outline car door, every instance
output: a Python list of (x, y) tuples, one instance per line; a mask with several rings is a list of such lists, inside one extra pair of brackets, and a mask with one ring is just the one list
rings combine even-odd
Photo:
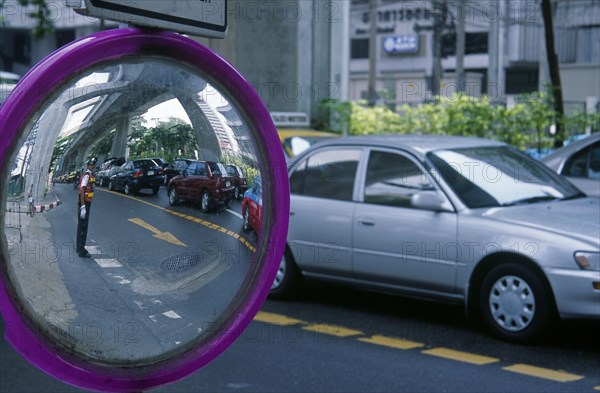
[(196, 162), (192, 162), (187, 166), (185, 170), (182, 171), (183, 176), (178, 179), (178, 184), (177, 191), (180, 198), (187, 200), (192, 200), (192, 195), (191, 195), (193, 184), (193, 180), (196, 169), (199, 164)]
[(600, 142), (596, 142), (573, 155), (570, 159), (565, 162), (561, 174), (567, 177), (572, 183), (589, 196), (600, 196)]
[(455, 287), (456, 264), (457, 216), (455, 212), (438, 212), (416, 209), (411, 206), (411, 196), (419, 191), (436, 190), (433, 179), (426, 173), (422, 165), (412, 155), (396, 150), (374, 149), (369, 151), (367, 164), (363, 168), (358, 196), (358, 200), (352, 225), (354, 229), (353, 265), (356, 278), (392, 285), (414, 288), (425, 291), (453, 292)]
[(192, 176), (190, 176), (190, 187), (189, 191), (191, 200), (195, 202), (200, 202), (202, 191), (208, 186), (207, 182), (208, 176), (207, 170), (208, 171), (206, 162), (200, 161), (202, 162), (198, 162)]
[(124, 184), (128, 173), (133, 169), (133, 165), (132, 162), (127, 162), (121, 166), (115, 175), (114, 187), (118, 189), (122, 189), (124, 188)]
[(363, 149), (351, 147), (318, 149), (292, 169), (290, 180), (291, 186), (291, 204), (288, 243), (295, 261), (303, 270), (317, 273), (352, 276), (352, 260), (351, 256), (352, 224), (354, 205), (353, 201), (357, 170)]

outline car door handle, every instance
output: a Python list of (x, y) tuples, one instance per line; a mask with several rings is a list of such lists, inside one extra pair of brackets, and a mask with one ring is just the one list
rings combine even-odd
[(375, 223), (372, 219), (366, 218), (359, 218), (358, 221), (361, 224), (365, 226), (374, 226), (375, 224)]
[(290, 216), (294, 216), (295, 214), (295, 212), (290, 210)]

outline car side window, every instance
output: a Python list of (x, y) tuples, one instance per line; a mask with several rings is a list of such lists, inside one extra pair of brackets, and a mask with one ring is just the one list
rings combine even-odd
[(197, 165), (196, 163), (192, 163), (187, 167), (186, 171), (187, 175), (194, 175), (196, 170)]
[(292, 175), (290, 180), (292, 193), (302, 195), (322, 198), (348, 201), (352, 200), (354, 186), (361, 150), (357, 149), (333, 149), (317, 152), (311, 156), (303, 163), (299, 165)]
[(410, 208), (412, 196), (419, 191), (436, 189), (430, 183), (424, 172), (410, 159), (404, 155), (389, 152), (377, 151), (372, 151), (370, 154), (367, 168), (364, 192), (364, 202), (372, 204)]
[(588, 177), (591, 179), (600, 179), (600, 142), (593, 144), (591, 149), (590, 156), (588, 171)]
[(592, 147), (588, 147), (583, 149), (575, 154), (566, 162), (562, 172), (563, 175), (573, 177), (586, 177), (587, 173), (587, 169), (589, 154)]
[(199, 176), (206, 176), (207, 174), (205, 164), (201, 163), (197, 164), (197, 165), (195, 174)]

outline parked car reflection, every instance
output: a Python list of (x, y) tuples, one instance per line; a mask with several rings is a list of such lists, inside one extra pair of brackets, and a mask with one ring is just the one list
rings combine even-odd
[(109, 190), (123, 190), (128, 195), (134, 195), (143, 189), (151, 189), (153, 194), (157, 193), (164, 181), (163, 169), (157, 163), (150, 159), (138, 159), (136, 160), (128, 161), (123, 164), (110, 179), (108, 185)]
[(555, 315), (565, 318), (600, 318), (600, 199), (586, 197), (578, 189), (537, 161), (502, 143), (474, 138), (428, 136), (373, 137), (337, 138), (319, 143), (299, 156), (290, 167), (291, 207), (287, 249), (270, 293), (271, 297), (286, 297), (295, 289), (302, 275), (388, 291), (465, 304), (470, 313), (480, 316), (492, 332), (501, 338), (524, 343), (542, 337)]
[(252, 187), (245, 192), (242, 203), (243, 230), (247, 232), (253, 229), (259, 234), (261, 224), (262, 214), (262, 178), (258, 175), (254, 180)]
[(234, 198), (237, 200), (243, 198), (244, 194), (248, 188), (247, 179), (246, 179), (242, 170), (239, 166), (229, 164), (226, 166), (227, 174), (232, 177), (234, 186), (235, 187), (234, 192)]
[(597, 133), (563, 147), (555, 151), (542, 159), (542, 162), (558, 173), (565, 176), (574, 184), (589, 196), (600, 196), (600, 133)]
[(199, 204), (201, 211), (206, 213), (216, 206), (227, 206), (234, 196), (234, 189), (232, 177), (228, 176), (225, 167), (220, 162), (202, 161), (194, 161), (189, 163), (185, 171), (180, 175), (175, 176), (169, 183), (167, 191), (169, 196), (169, 202), (172, 207), (182, 201), (186, 201)]

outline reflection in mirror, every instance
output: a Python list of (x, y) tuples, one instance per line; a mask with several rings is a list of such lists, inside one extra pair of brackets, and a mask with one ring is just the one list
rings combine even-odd
[[(252, 186), (261, 180), (253, 133), (232, 98), (208, 78), (180, 64), (154, 57), (109, 63), (90, 69), (64, 85), (32, 118), (12, 156), (12, 166), (6, 174), (3, 246), (7, 280), (35, 330), (55, 341), (64, 350), (81, 355), (97, 364), (133, 366), (153, 364), (210, 338), (241, 301), (254, 274), (262, 217), (262, 198)], [(77, 250), (78, 235), (86, 248)], [(84, 202), (85, 219), (81, 218), (80, 202)]]

